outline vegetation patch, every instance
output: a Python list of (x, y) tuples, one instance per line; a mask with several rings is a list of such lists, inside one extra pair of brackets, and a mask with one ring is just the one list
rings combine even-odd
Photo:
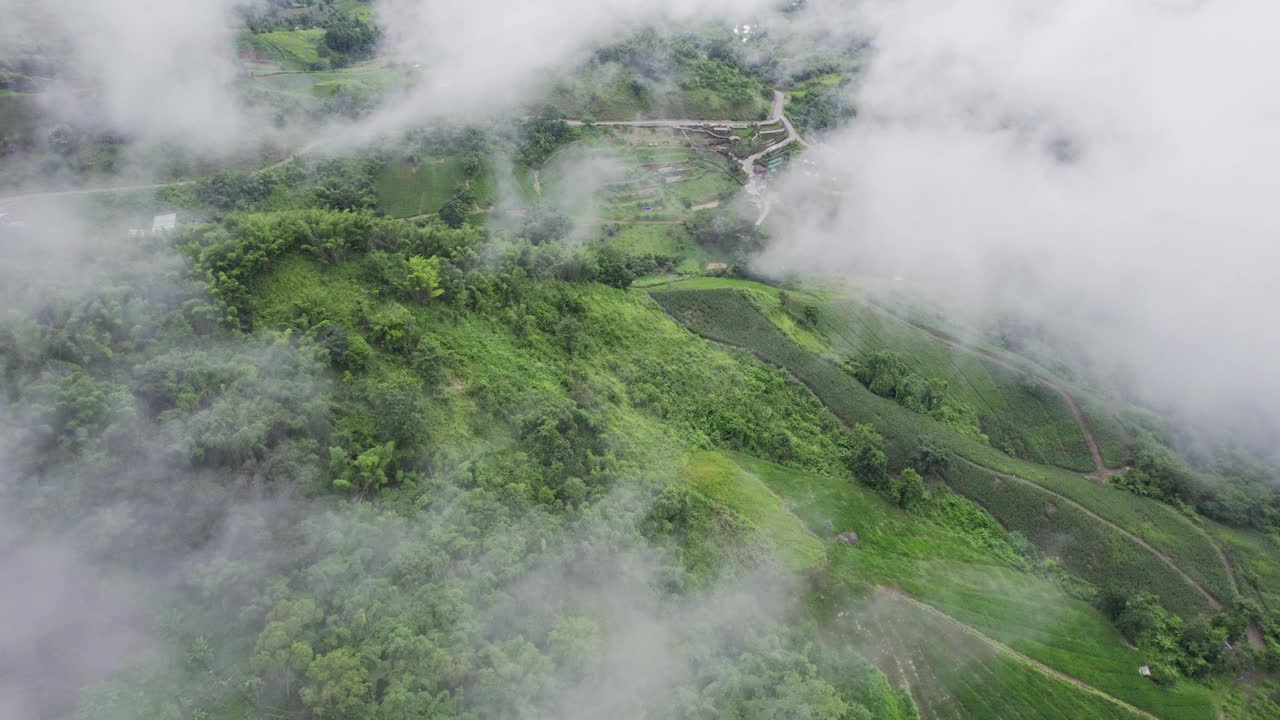
[(824, 543), (811, 533), (804, 524), (785, 508), (781, 499), (758, 477), (726, 456), (707, 452), (694, 454), (683, 472), (685, 481), (704, 495), (733, 509), (758, 528), (776, 549), (787, 568), (799, 571), (819, 567), (825, 559)]
[(465, 180), (465, 172), (462, 158), (455, 156), (427, 157), (416, 163), (403, 159), (389, 161), (377, 178), (375, 184), (379, 206), (391, 217), (413, 217), (438, 212), (453, 192)]
[[(653, 292), (655, 297), (678, 320), (704, 336), (746, 349), (768, 362), (784, 367), (814, 392), (831, 411), (849, 425), (868, 423), (884, 436), (890, 470), (903, 467), (919, 457), (923, 443), (931, 443), (955, 455), (1008, 474), (1018, 476), (1077, 501), (1100, 516), (1138, 536), (1170, 556), (1181, 568), (1218, 598), (1232, 597), (1230, 578), (1215, 548), (1194, 525), (1167, 506), (1103, 486), (1083, 477), (1019, 461), (956, 432), (923, 414), (911, 413), (890, 400), (875, 395), (830, 362), (798, 346), (755, 310), (739, 291), (720, 287), (711, 290), (673, 289)], [(1122, 564), (1095, 569), (1086, 577), (1100, 584), (1111, 578), (1123, 583), (1129, 567), (1154, 565), (1150, 553), (1133, 543), (1125, 552), (1102, 556), (1106, 562), (1123, 560)], [(1174, 594), (1174, 579), (1160, 580), (1164, 590), (1185, 608), (1194, 606), (1196, 594), (1189, 586)], [(1079, 522), (1098, 525), (1086, 516)], [(1163, 577), (1163, 571), (1156, 567), (1154, 577)], [(1088, 547), (1078, 548), (1083, 557)], [(1080, 567), (1089, 567), (1083, 558)]]

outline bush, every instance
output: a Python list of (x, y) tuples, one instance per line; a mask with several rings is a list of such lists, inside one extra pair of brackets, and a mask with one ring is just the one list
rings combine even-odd
[(624, 252), (617, 248), (606, 246), (600, 249), (596, 265), (596, 276), (599, 281), (616, 288), (625, 289), (629, 287), (635, 276), (630, 266), (630, 260)]

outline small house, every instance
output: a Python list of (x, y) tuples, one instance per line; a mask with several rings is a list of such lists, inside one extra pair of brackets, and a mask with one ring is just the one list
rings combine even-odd
[(1138, 668), (1139, 674), (1144, 677), (1149, 678), (1151, 677), (1151, 671), (1149, 665), (1143, 665)]

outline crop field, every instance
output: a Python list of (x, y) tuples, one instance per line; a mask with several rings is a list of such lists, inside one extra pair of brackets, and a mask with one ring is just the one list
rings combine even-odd
[(1221, 717), (1227, 720), (1280, 720), (1280, 692), (1280, 683), (1273, 679), (1260, 680), (1256, 685), (1237, 687), (1224, 698)]
[(1069, 407), (1058, 392), (1044, 383), (1000, 365), (976, 353), (961, 350), (867, 303), (840, 301), (827, 304), (819, 324), (835, 353), (855, 355), (868, 351), (889, 350), (896, 352), (921, 376), (944, 378), (953, 398), (983, 418), (983, 428), (995, 445), (1023, 459), (1085, 472), (1093, 471), (1094, 465), (1085, 436)]
[[(1232, 595), (1230, 578), (1214, 546), (1190, 522), (1168, 506), (1103, 485), (1078, 475), (1015, 459), (958, 433), (926, 416), (907, 411), (890, 400), (876, 396), (831, 363), (800, 347), (755, 309), (742, 293), (733, 288), (695, 290), (682, 284), (670, 289), (654, 289), (653, 296), (674, 317), (702, 336), (746, 349), (765, 361), (785, 368), (811, 389), (832, 412), (847, 423), (870, 423), (884, 436), (891, 467), (902, 468), (925, 437), (979, 465), (1021, 477), (1082, 504), (1101, 517), (1138, 536), (1171, 557), (1177, 565), (1219, 599), (1229, 600)], [(1128, 545), (1108, 544), (1108, 553), (1100, 557), (1101, 565), (1080, 560), (1075, 567), (1094, 568), (1086, 578), (1104, 584), (1108, 581), (1124, 582), (1123, 577), (1136, 560), (1114, 565), (1122, 548), (1141, 557), (1145, 566), (1155, 566), (1148, 551), (1131, 541)], [(1194, 590), (1188, 586), (1175, 596), (1183, 598), (1183, 607), (1192, 607)], [(1157, 574), (1157, 580), (1168, 593), (1172, 584)], [(1098, 522), (1082, 515), (1078, 521), (1098, 526)], [(969, 490), (976, 492), (983, 488), (976, 480)], [(1047, 495), (1039, 499), (1046, 503), (1053, 498)]]
[[(1272, 612), (1280, 609), (1280, 569), (1274, 559), (1280, 555), (1280, 544), (1272, 536), (1249, 529), (1233, 528), (1207, 521), (1206, 525), (1232, 561), (1240, 581), (1240, 590), (1243, 595), (1259, 600), (1265, 608)], [(1251, 576), (1257, 579), (1257, 588), (1247, 580)]]
[(389, 69), (355, 67), (339, 71), (327, 71), (309, 72), (296, 70), (254, 75), (251, 79), (242, 80), (239, 85), (248, 92), (283, 98), (302, 103), (305, 107), (313, 107), (316, 101), (328, 98), (343, 90), (362, 95), (374, 95), (403, 84), (407, 77), (403, 72)]
[(1121, 634), (1096, 609), (1082, 601), (1067, 596), (1053, 583), (1002, 568), (937, 562), (918, 565), (916, 577), (899, 582), (910, 593), (953, 618), (1030, 657), (1167, 720), (1195, 720), (1211, 716), (1213, 700), (1204, 688), (1187, 682), (1163, 688), (1140, 676), (1135, 669), (1149, 661), (1149, 656), (1125, 644)]
[(322, 60), (316, 50), (323, 40), (325, 31), (321, 29), (304, 29), (306, 30), (281, 31), (255, 34), (253, 38), (254, 45), (266, 51), (284, 67), (291, 69), (307, 69)]
[(366, 22), (372, 22), (373, 18), (373, 4), (365, 0), (333, 0), (332, 4), (334, 8), (344, 14)]
[(736, 511), (757, 527), (775, 548), (784, 565), (791, 570), (801, 571), (818, 567), (826, 560), (823, 542), (810, 532), (800, 520), (783, 506), (782, 501), (759, 477), (727, 457), (716, 453), (703, 452), (693, 455), (684, 471), (684, 479), (691, 486), (708, 497)]
[(1084, 432), (1066, 401), (1058, 391), (1044, 383), (990, 361), (984, 361), (985, 368), (999, 389), (1004, 400), (1004, 407), (994, 412), (992, 422), (984, 421), (983, 426), (995, 445), (1001, 446), (996, 433), (997, 428), (1011, 436), (1010, 445), (1014, 455), (1031, 461), (1084, 472), (1093, 472), (1095, 466)]
[(452, 156), (427, 158), (416, 164), (403, 160), (394, 160), (389, 163), (378, 178), (375, 186), (379, 206), (391, 217), (409, 217), (437, 212), (456, 187), (463, 182), (465, 176), (461, 157)]
[(1077, 395), (1077, 401), (1097, 440), (1105, 465), (1110, 468), (1121, 468), (1129, 461), (1132, 439), (1131, 435), (1112, 409), (1108, 408), (1104, 401), (1086, 394)]
[(845, 611), (851, 632), (864, 643), (859, 650), (887, 674), (892, 684), (909, 688), (920, 709), (922, 718), (941, 720), (977, 718), (1070, 719), (1133, 718), (1137, 715), (1117, 704), (1043, 672), (1015, 656), (1004, 653), (958, 626), (889, 593), (875, 593), (868, 605)]
[(999, 563), (991, 545), (932, 521), (909, 517), (886, 503), (872, 491), (845, 478), (804, 473), (754, 459), (739, 457), (738, 462), (768, 485), (783, 501), (784, 506), (816, 533), (829, 540), (834, 534), (855, 531), (861, 540), (855, 545), (828, 543), (829, 570), (854, 588), (865, 584), (895, 586), (970, 627), (1022, 653), (1167, 720), (1194, 720), (1209, 716), (1212, 701), (1205, 689), (1185, 682), (1170, 689), (1154, 685), (1137, 674), (1135, 668), (1147, 661), (1143, 654), (1127, 646), (1117, 630), (1092, 606), (1067, 595), (1054, 583)]
[(989, 512), (1008, 529), (1021, 531), (1038, 547), (1043, 555), (1056, 558), (1072, 573), (1097, 584), (1129, 594), (1143, 590), (1155, 593), (1168, 608), (1185, 617), (1201, 614), (1208, 609), (1207, 601), (1171, 568), (1112, 527), (1098, 522), (1077, 507), (1063, 501), (1037, 486), (1002, 476), (964, 461), (958, 461), (946, 474), (947, 483), (961, 494), (972, 499)]
[[(685, 218), (694, 205), (720, 200), (741, 188), (733, 177), (728, 159), (711, 151), (676, 146), (635, 148), (617, 146), (603, 142), (574, 144), (553, 156), (540, 172), (544, 197), (570, 215), (591, 217), (614, 222), (676, 222)], [(584, 194), (583, 187), (594, 188), (594, 192)]]

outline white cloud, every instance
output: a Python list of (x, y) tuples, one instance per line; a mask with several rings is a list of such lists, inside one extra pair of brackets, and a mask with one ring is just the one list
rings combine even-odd
[[(821, 153), (845, 179), (850, 192), (824, 221), (779, 228), (777, 241), (761, 262), (765, 267), (905, 274), (981, 311), (1027, 313), (1067, 337), (1100, 367), (1135, 377), (1148, 397), (1217, 419), (1255, 408), (1280, 421), (1280, 378), (1271, 359), (1280, 356), (1280, 326), (1271, 319), (1280, 282), (1280, 211), (1272, 197), (1280, 167), (1280, 89), (1268, 81), (1264, 69), (1280, 66), (1280, 50), (1268, 31), (1280, 22), (1280, 7), (1254, 2), (1115, 2), (1076, 0), (1031, 6), (1011, 0), (870, 2), (877, 48), (857, 97), (861, 118)], [(796, 176), (787, 187), (794, 203), (814, 207), (812, 180)]]

